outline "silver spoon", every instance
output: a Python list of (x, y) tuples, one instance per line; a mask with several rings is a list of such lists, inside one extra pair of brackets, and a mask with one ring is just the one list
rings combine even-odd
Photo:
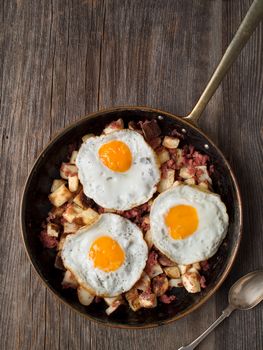
[(187, 346), (179, 347), (181, 348), (177, 350), (191, 350), (195, 349), (198, 344), (216, 327), (227, 317), (229, 317), (232, 312), (237, 309), (242, 310), (247, 310), (253, 308), (263, 300), (263, 270), (260, 270), (249, 273), (241, 278), (233, 285), (229, 291), (228, 298), (229, 303), (228, 307), (224, 310), (219, 318), (204, 332), (195, 340)]

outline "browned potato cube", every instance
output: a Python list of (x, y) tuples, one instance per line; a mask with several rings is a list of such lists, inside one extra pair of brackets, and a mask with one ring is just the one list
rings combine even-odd
[(67, 270), (65, 273), (62, 283), (62, 286), (65, 288), (77, 288), (79, 284), (78, 283), (76, 279), (72, 273), (70, 272), (72, 271)]
[(134, 311), (140, 310), (141, 306), (139, 299), (139, 295), (138, 292), (136, 288), (133, 288), (126, 293), (125, 292), (125, 297), (129, 304), (130, 308)]
[(171, 187), (173, 187), (172, 186), (174, 182), (175, 174), (175, 170), (171, 169), (167, 169), (167, 173), (166, 177), (161, 179), (157, 187), (158, 192), (160, 193), (165, 191)]
[(74, 233), (78, 231), (81, 226), (76, 224), (77, 223), (71, 222), (73, 223), (70, 223), (66, 221), (63, 224), (64, 229), (63, 232), (65, 234)]
[(173, 278), (179, 278), (180, 276), (180, 272), (178, 267), (176, 266), (172, 266), (174, 267), (168, 267), (164, 268), (164, 271), (168, 277)]
[(84, 210), (80, 213), (79, 213), (75, 219), (75, 221), (77, 224), (84, 225), (90, 225), (96, 221), (98, 219), (99, 215), (96, 211), (90, 208)]
[(119, 297), (111, 298), (104, 298), (104, 300), (107, 299), (114, 299), (116, 300), (112, 301), (108, 308), (105, 311), (107, 315), (109, 315), (113, 313), (122, 303), (123, 305), (123, 301), (122, 296), (117, 296)]
[(179, 287), (183, 287), (182, 279), (181, 278), (178, 278), (174, 279), (170, 279), (168, 283), (169, 284), (169, 288), (173, 288), (173, 287), (177, 288)]
[(77, 175), (73, 175), (75, 176), (69, 176), (68, 179), (68, 186), (70, 191), (72, 192), (76, 192), (78, 190), (79, 180)]
[(78, 174), (78, 170), (76, 166), (72, 164), (68, 163), (62, 163), (60, 170), (60, 175), (62, 178), (67, 180), (69, 176), (73, 176)]
[(181, 276), (183, 285), (188, 292), (191, 293), (196, 293), (201, 291), (200, 280), (200, 276), (198, 272), (187, 272)]
[(151, 267), (147, 269), (147, 272), (150, 278), (152, 278), (163, 273), (163, 271), (161, 267), (158, 263), (155, 264), (151, 266)]
[(168, 151), (164, 148), (159, 152), (158, 153), (157, 155), (160, 163), (161, 164), (162, 164), (169, 160), (170, 160), (170, 156)]
[(192, 264), (192, 268), (195, 268), (197, 270), (201, 270), (201, 266), (199, 262), (194, 263)]
[(83, 305), (87, 306), (91, 304), (94, 298), (94, 294), (93, 296), (91, 293), (81, 286), (78, 286), (77, 291), (79, 302)]
[(70, 199), (71, 199), (73, 195), (72, 194), (67, 188), (65, 185), (62, 185), (55, 191), (49, 195), (49, 199), (52, 204), (57, 207), (59, 207), (65, 203)]
[(160, 296), (164, 294), (167, 290), (169, 286), (168, 284), (168, 280), (166, 276), (164, 275), (159, 275), (155, 277), (154, 277), (152, 281), (152, 285), (153, 291), (156, 296)]
[(47, 234), (50, 236), (54, 237), (58, 237), (59, 235), (60, 230), (58, 225), (52, 223), (48, 223), (47, 226)]
[(141, 277), (135, 285), (134, 288), (139, 289), (137, 290), (145, 291), (150, 288), (151, 281), (148, 275), (144, 272), (143, 272)]
[(78, 151), (73, 151), (71, 155), (70, 162), (70, 164), (76, 164), (76, 160), (78, 153)]
[(139, 296), (139, 302), (141, 307), (146, 308), (153, 308), (157, 306), (157, 299), (155, 294), (154, 293), (150, 293), (147, 291), (142, 293)]
[(149, 229), (144, 236), (144, 240), (145, 240), (150, 251), (151, 247), (152, 249), (153, 243), (151, 232)]
[(73, 202), (83, 209), (87, 209), (89, 207), (89, 203), (87, 202), (86, 197), (82, 189), (78, 194), (74, 197)]
[(180, 169), (179, 176), (183, 178), (184, 179), (190, 179), (195, 175), (191, 173), (188, 168), (184, 167)]
[(178, 267), (180, 271), (181, 274), (183, 274), (187, 272), (191, 267), (191, 265), (183, 265), (179, 264)]
[(178, 147), (180, 140), (180, 139), (174, 137), (166, 136), (165, 136), (163, 141), (162, 144), (165, 147), (170, 149), (174, 149)]
[(63, 218), (69, 222), (70, 223), (72, 223), (78, 216), (83, 210), (83, 209), (79, 207), (79, 206), (74, 203), (73, 203), (68, 206), (63, 215)]
[(61, 179), (54, 179), (52, 184), (51, 191), (52, 192), (56, 191), (57, 189), (66, 183), (66, 181)]
[(193, 178), (189, 178), (191, 179), (186, 179), (184, 182), (184, 184), (191, 185), (195, 185), (195, 179)]
[(96, 136), (94, 134), (90, 133), (85, 135), (82, 137), (82, 142), (84, 142), (88, 140), (90, 138)]
[(103, 131), (104, 134), (108, 134), (118, 130), (122, 130), (124, 128), (124, 124), (122, 119), (121, 118), (117, 120), (110, 123)]

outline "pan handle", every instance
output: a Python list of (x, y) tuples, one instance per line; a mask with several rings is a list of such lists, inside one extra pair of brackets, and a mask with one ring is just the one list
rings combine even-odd
[(196, 125), (203, 111), (210, 100), (214, 94), (227, 72), (233, 63), (237, 58), (240, 52), (248, 40), (259, 23), (263, 18), (263, 0), (254, 0), (245, 17), (239, 27), (235, 35), (218, 65), (201, 96), (191, 112), (184, 119)]

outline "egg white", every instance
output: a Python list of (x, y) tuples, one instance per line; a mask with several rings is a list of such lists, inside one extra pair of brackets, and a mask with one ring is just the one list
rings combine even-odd
[[(105, 297), (111, 297), (116, 296), (131, 289), (140, 277), (145, 266), (148, 254), (148, 249), (143, 237), (141, 230), (134, 224), (128, 220), (116, 214), (107, 213), (100, 215), (100, 218), (91, 226), (83, 227), (76, 233), (67, 236), (62, 249), (61, 256), (65, 267), (73, 273), (79, 284), (94, 294)], [(125, 261), (116, 271), (106, 272), (95, 267), (93, 261), (89, 256), (90, 248), (94, 240), (102, 236), (108, 236), (117, 241), (125, 254)]]
[[(160, 179), (160, 173), (158, 160), (153, 150), (139, 133), (127, 129), (125, 130), (117, 131), (107, 135), (89, 138), (80, 148), (76, 161), (80, 181), (82, 184), (85, 195), (93, 199), (96, 203), (105, 208), (119, 210), (127, 210), (147, 202), (153, 195), (156, 191), (157, 184)], [(113, 140), (118, 140), (124, 142), (129, 148), (132, 154), (132, 166), (125, 172), (114, 172), (103, 164), (99, 157), (98, 152), (102, 145)]]
[[(196, 187), (185, 185), (180, 185), (166, 191), (159, 195), (155, 200), (151, 209), (150, 218), (150, 224), (153, 242), (158, 249), (172, 260), (180, 264), (190, 264), (208, 259), (215, 254), (227, 233), (228, 225), (228, 216), (225, 205), (221, 200), (219, 195), (209, 192), (202, 191)], [(199, 221), (197, 229), (192, 235), (180, 240), (173, 239), (169, 233), (168, 229), (165, 223), (165, 216), (172, 207), (177, 205), (189, 205), (195, 208), (197, 211)]]

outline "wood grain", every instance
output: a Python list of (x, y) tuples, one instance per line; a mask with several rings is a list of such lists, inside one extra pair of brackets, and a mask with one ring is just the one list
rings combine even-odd
[[(239, 255), (233, 270), (220, 290), (207, 304), (186, 318), (171, 325), (149, 330), (133, 331), (104, 328), (88, 321), (70, 310), (47, 291), (31, 268), (20, 238), (19, 217), (19, 202), (26, 177), (37, 155), (53, 135), (66, 125), (91, 111), (116, 105), (148, 105), (170, 111), (178, 115), (185, 115), (195, 103), (250, 4), (251, 0), (177, 0), (74, 0), (46, 0), (40, 1), (2, 0), (0, 6), (1, 10), (0, 45), (0, 110), (1, 156), (0, 179), (1, 207), (0, 236), (0, 274), (1, 278), (0, 299), (0, 347), (5, 350), (16, 349), (55, 349), (92, 349), (100, 350), (175, 349), (195, 338), (218, 316), (227, 303), (227, 290), (240, 275), (263, 266), (263, 227), (262, 190), (263, 42), (263, 27), (261, 23), (208, 106), (201, 121), (201, 126), (217, 143), (226, 155), (234, 169), (240, 184), (244, 205), (244, 236)], [(198, 349), (252, 349), (259, 350), (263, 348), (263, 310), (261, 305), (255, 309), (247, 312), (236, 312), (200, 345)]]

